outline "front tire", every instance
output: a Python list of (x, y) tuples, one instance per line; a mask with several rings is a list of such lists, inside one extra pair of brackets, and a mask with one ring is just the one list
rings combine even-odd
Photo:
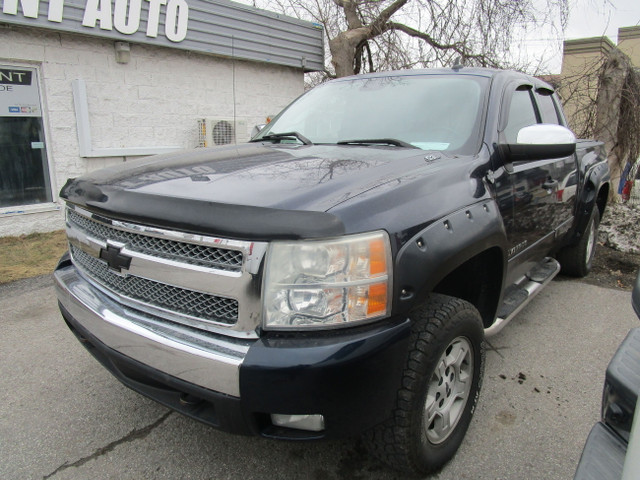
[(440, 469), (457, 451), (469, 426), (478, 399), (484, 367), (484, 331), (480, 315), (474, 306), (463, 300), (447, 296), (432, 294), (425, 305), (414, 311), (410, 346), (403, 374), (402, 385), (397, 394), (396, 406), (390, 419), (375, 428), (365, 436), (365, 442), (372, 453), (393, 468), (419, 474), (425, 474)]

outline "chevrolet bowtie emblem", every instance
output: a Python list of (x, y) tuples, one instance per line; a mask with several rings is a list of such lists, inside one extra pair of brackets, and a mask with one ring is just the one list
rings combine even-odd
[(121, 248), (110, 245), (107, 245), (107, 247), (100, 250), (100, 258), (106, 261), (110, 268), (120, 273), (123, 269), (129, 269), (132, 258), (121, 253)]

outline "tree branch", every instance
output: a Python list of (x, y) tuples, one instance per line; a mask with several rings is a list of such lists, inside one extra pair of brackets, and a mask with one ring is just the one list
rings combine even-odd
[(374, 36), (385, 31), (384, 26), (389, 20), (393, 14), (394, 14), (408, 2), (408, 0), (396, 0), (379, 14), (377, 18), (370, 22), (369, 27), (373, 30)]
[(374, 72), (375, 71), (373, 63), (373, 59), (370, 47), (368, 42), (366, 42), (365, 46), (368, 56), (369, 66), (369, 70), (370, 72)]
[(403, 24), (394, 22), (387, 22), (384, 26), (384, 31), (394, 30), (396, 31), (400, 31), (412, 37), (421, 39), (435, 49), (444, 51), (449, 50), (453, 51), (462, 56), (463, 60), (469, 60), (471, 59), (479, 61), (482, 66), (486, 66), (497, 67), (497, 65), (483, 54), (474, 54), (468, 51), (463, 43), (457, 43), (444, 44), (437, 41), (427, 33), (415, 29)]
[(347, 22), (349, 29), (354, 29), (361, 28), (363, 25), (357, 11), (357, 3), (352, 0), (332, 0), (335, 4), (343, 9)]

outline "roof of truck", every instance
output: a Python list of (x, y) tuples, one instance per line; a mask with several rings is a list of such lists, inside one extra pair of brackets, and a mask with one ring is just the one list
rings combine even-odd
[(550, 84), (536, 77), (521, 72), (491, 68), (475, 67), (456, 66), (448, 68), (418, 69), (410, 69), (375, 72), (339, 78), (333, 81), (351, 80), (365, 78), (372, 78), (404, 76), (437, 75), (459, 75), (480, 76), (488, 78), (500, 77), (505, 82), (512, 80), (523, 81), (529, 83), (537, 88), (543, 88), (553, 91), (555, 90)]

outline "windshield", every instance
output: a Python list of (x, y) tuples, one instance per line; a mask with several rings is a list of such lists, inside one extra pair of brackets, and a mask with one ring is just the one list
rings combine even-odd
[[(256, 136), (254, 140), (276, 138), (279, 133), (294, 133), (316, 144), (357, 143), (362, 140), (395, 140), (397, 145), (407, 144), (420, 149), (467, 153), (476, 153), (479, 147), (479, 128), (485, 88), (488, 78), (472, 76), (416, 75), (388, 77), (358, 78), (329, 82), (313, 89), (294, 102)], [(299, 142), (293, 134), (286, 137), (288, 142)], [(368, 142), (392, 144), (388, 142)]]

